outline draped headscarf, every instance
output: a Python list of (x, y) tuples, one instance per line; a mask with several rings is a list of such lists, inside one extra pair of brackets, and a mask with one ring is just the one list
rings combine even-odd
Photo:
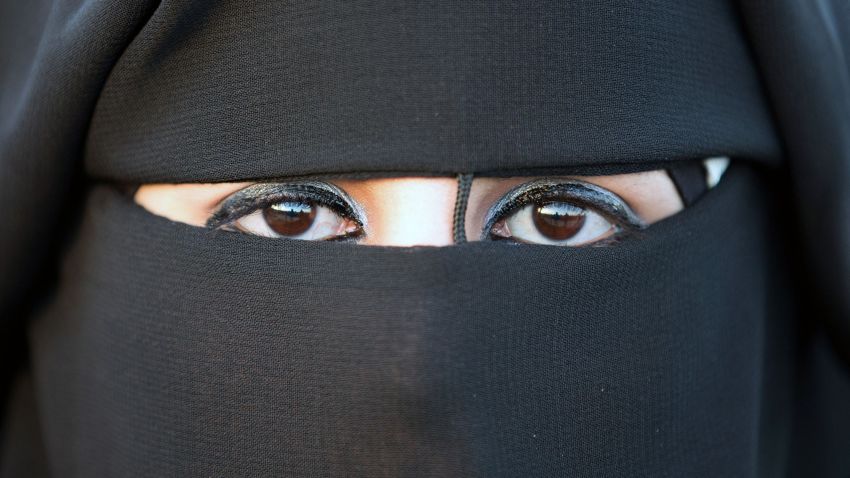
[[(850, 4), (838, 0), (429, 2), (39, 1), (0, 5), (0, 225), (0, 316), (4, 356), (1, 471), (7, 476), (119, 476), (846, 476), (850, 471), (850, 153)], [(692, 206), (612, 248), (572, 248), (475, 242), (443, 247), (400, 248), (268, 239), (197, 228), (152, 215), (122, 193), (122, 186), (150, 182), (218, 182), (329, 175), (454, 175), (612, 173), (656, 169), (714, 156), (730, 156), (733, 163), (722, 182)]]

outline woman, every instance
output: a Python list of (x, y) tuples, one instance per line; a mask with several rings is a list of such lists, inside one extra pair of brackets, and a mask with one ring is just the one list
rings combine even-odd
[(850, 153), (847, 9), (842, 2), (541, 2), (532, 4), (451, 2), (359, 4), (173, 1), (3, 5), (2, 200), (8, 211), (0, 252), (8, 369), (2, 464), (6, 475), (583, 476), (847, 476), (850, 387), (846, 363), (850, 261), (846, 228)]

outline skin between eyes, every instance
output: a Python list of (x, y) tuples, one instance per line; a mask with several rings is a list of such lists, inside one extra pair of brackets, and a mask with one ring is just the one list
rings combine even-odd
[[(368, 231), (359, 243), (369, 245), (412, 246), (417, 245), (444, 246), (453, 244), (452, 221), (458, 184), (454, 178), (411, 177), (407, 178), (345, 179), (329, 181), (345, 192), (362, 207), (368, 223)], [(226, 198), (253, 182), (207, 184), (148, 184), (140, 186), (135, 196), (135, 201), (150, 212), (179, 222), (202, 227)], [(672, 182), (664, 171), (645, 172), (606, 176), (572, 177), (604, 188), (621, 197), (646, 224), (651, 224), (682, 210), (682, 202)], [(472, 184), (466, 214), (466, 232), (469, 240), (476, 240), (480, 236), (489, 208), (516, 186), (540, 178), (514, 177), (510, 178), (475, 178)]]

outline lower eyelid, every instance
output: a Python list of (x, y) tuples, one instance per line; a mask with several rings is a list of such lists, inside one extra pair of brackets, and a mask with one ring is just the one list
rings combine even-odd
[[(626, 201), (604, 187), (580, 180), (561, 180), (542, 179), (532, 181), (519, 185), (507, 193), (492, 207), (485, 224), (485, 229), (489, 229), (495, 221), (507, 217), (529, 203), (547, 201), (562, 201), (595, 211), (608, 218), (614, 217), (616, 222), (626, 224), (639, 224), (643, 222), (640, 217), (636, 216)], [(598, 200), (609, 196), (611, 204), (598, 204)], [(621, 218), (612, 210), (619, 210), (625, 217)]]
[[(262, 217), (262, 210), (256, 210), (237, 219), (230, 223), (228, 226), (232, 227), (234, 231), (263, 237), (274, 238), (278, 238), (279, 236), (274, 234), (271, 230), (265, 223), (265, 221)], [(254, 227), (259, 230), (257, 232), (247, 229), (248, 225), (243, 223), (243, 221), (258, 222), (260, 227)], [(262, 228), (269, 229), (270, 232), (262, 231)]]
[[(482, 221), (481, 217), (484, 216), (483, 211), (477, 212), (473, 210), (477, 216), (475, 220), (469, 220), (470, 225), (467, 230), (470, 238), (483, 238), (482, 236), (483, 228), (480, 221)], [(214, 202), (206, 198), (211, 197), (207, 195), (205, 199), (204, 208), (205, 219), (210, 217), (211, 213), (210, 209), (216, 209), (210, 206), (221, 206), (226, 199), (237, 191), (231, 191), (222, 201), (221, 197), (222, 193), (218, 191)], [(631, 209), (636, 212), (640, 212), (639, 209), (641, 205), (652, 201), (654, 197), (650, 192), (643, 196), (644, 201), (639, 201), (632, 204), (623, 197), (622, 196), (623, 202)], [(589, 209), (593, 209), (600, 213), (611, 222), (617, 225), (623, 231), (616, 234), (620, 235), (631, 230), (629, 224), (623, 223), (617, 219), (605, 214), (600, 210), (592, 207)], [(645, 221), (647, 225), (670, 216), (671, 215), (679, 212), (681, 208), (669, 214), (665, 214), (663, 217), (657, 218), (650, 218)], [(348, 216), (361, 223), (361, 227), (366, 225), (365, 224), (366, 217)], [(198, 220), (187, 220), (177, 219), (178, 221), (188, 223), (190, 224), (203, 226), (203, 223), (198, 224)], [(263, 205), (255, 205), (253, 211), (249, 212), (248, 214), (255, 212), (263, 207)], [(255, 184), (241, 185), (241, 188), (249, 187), (258, 183), (253, 183)], [(515, 211), (511, 211), (501, 216), (502, 219)], [(500, 193), (505, 190), (505, 186), (502, 186)], [(615, 181), (608, 184), (620, 184)], [(583, 181), (591, 184), (595, 183), (588, 181)], [(645, 217), (641, 212), (640, 217), (643, 218)], [(352, 209), (359, 210), (356, 206)], [(233, 188), (233, 186), (231, 185), (227, 187)], [(617, 196), (617, 193), (611, 193)], [(194, 211), (198, 211), (197, 207)], [(619, 189), (615, 189), (614, 190), (619, 191)], [(489, 200), (493, 202), (493, 199)], [(369, 204), (368, 202), (363, 204)], [(482, 209), (479, 205), (480, 210)], [(603, 186), (597, 185), (599, 187)], [(231, 219), (232, 224), (233, 219)], [(478, 222), (474, 224), (473, 222)], [(352, 189), (353, 193), (354, 189)]]
[[(341, 190), (332, 184), (319, 181), (308, 181), (300, 183), (278, 184), (255, 183), (233, 193), (220, 204), (217, 210), (212, 213), (207, 222), (207, 227), (217, 227), (237, 221), (247, 215), (276, 203), (288, 200), (309, 201), (331, 209), (341, 216), (357, 221), (361, 225), (365, 223), (365, 218), (362, 217), (361, 208)], [(333, 198), (326, 201), (326, 197)]]
[[(218, 227), (230, 231), (260, 237), (275, 239), (314, 241), (327, 241), (331, 240), (338, 241), (359, 239), (364, 235), (362, 226), (355, 219), (347, 217), (344, 213), (336, 211), (325, 205), (316, 204), (317, 211), (312, 224), (302, 233), (295, 235), (280, 234), (269, 225), (263, 215), (263, 211), (267, 206), (261, 206), (254, 210)], [(345, 225), (350, 222), (354, 222), (357, 226), (357, 230), (353, 231), (347, 230)], [(274, 200), (271, 204), (276, 204), (283, 201)], [(247, 219), (251, 223), (243, 223)]]

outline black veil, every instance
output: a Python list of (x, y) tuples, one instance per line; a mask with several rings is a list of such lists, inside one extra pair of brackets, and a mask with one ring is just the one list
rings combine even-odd
[[(0, 310), (4, 356), (1, 470), (5, 476), (69, 475), (664, 476), (846, 476), (850, 471), (850, 129), (850, 6), (842, 1), (560, 2), (374, 2), (343, 6), (320, 2), (151, 1), (63, 2), (41, 1), (0, 5), (0, 197), (5, 211), (0, 244)], [(720, 185), (687, 210), (647, 229), (645, 237), (613, 247), (577, 249), (479, 243), (412, 249), (269, 240), (194, 228), (151, 215), (130, 201), (119, 187), (147, 182), (226, 181), (331, 174), (403, 174), (623, 172), (657, 168), (718, 155), (734, 161)]]

